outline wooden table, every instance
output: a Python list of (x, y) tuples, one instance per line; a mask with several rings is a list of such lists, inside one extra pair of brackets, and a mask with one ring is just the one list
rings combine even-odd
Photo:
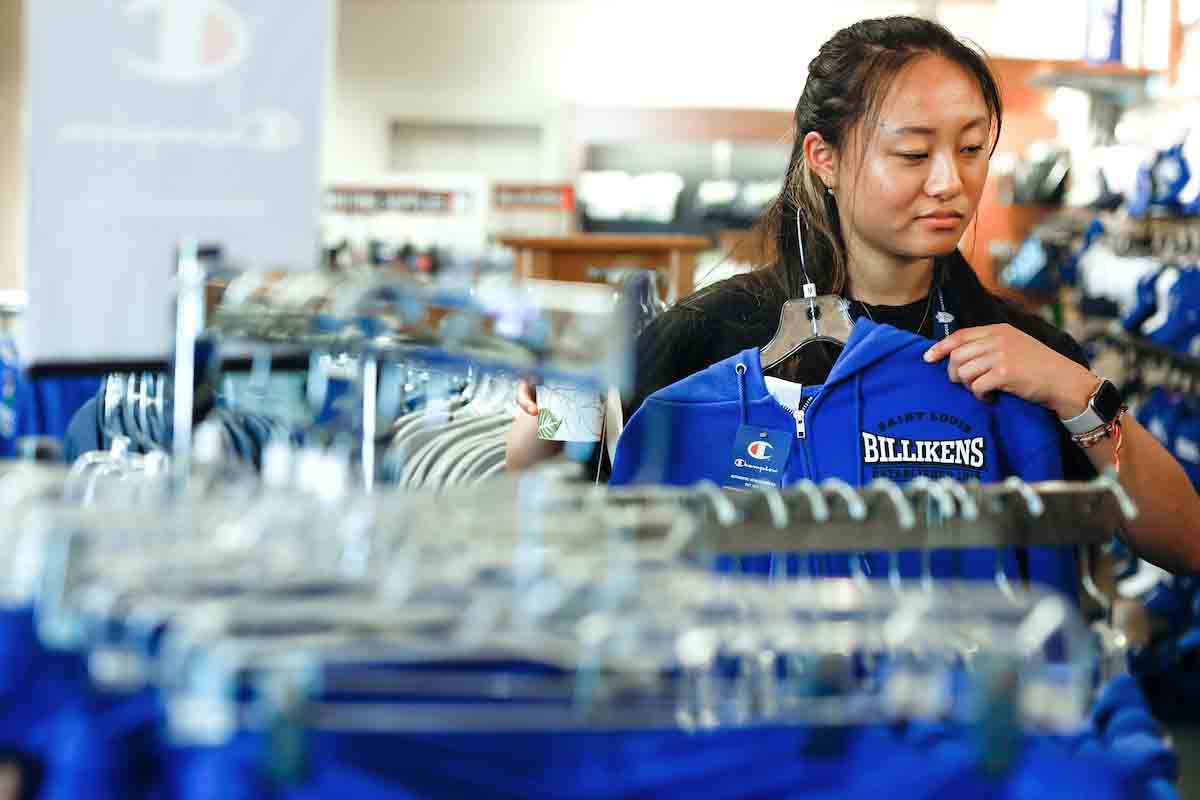
[(514, 250), (514, 277), (587, 282), (600, 282), (602, 277), (595, 274), (594, 270), (607, 268), (630, 267), (652, 268), (664, 274), (669, 287), (669, 297), (683, 298), (692, 292), (697, 255), (712, 246), (707, 237), (678, 235), (638, 234), (578, 234), (564, 237), (502, 237), (499, 242)]

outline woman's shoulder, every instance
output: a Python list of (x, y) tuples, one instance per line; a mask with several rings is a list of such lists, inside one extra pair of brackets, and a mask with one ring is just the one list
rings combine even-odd
[(681, 314), (706, 317), (712, 323), (745, 323), (758, 321), (764, 317), (772, 317), (776, 320), (786, 296), (784, 289), (773, 270), (760, 269), (732, 276), (705, 287), (680, 300), (675, 307)]
[(769, 275), (753, 272), (719, 281), (684, 298), (653, 320), (639, 335), (637, 344), (635, 394), (630, 413), (649, 394), (751, 347), (762, 347), (771, 337), (777, 328), (784, 295), (781, 286)]
[(751, 346), (764, 344), (775, 331), (785, 297), (781, 288), (771, 277), (757, 271), (738, 275), (714, 283), (682, 299), (658, 316), (639, 337), (643, 348), (694, 350), (710, 356), (726, 357)]

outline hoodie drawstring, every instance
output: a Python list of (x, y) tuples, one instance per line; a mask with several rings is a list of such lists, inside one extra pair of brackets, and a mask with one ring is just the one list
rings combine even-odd
[(738, 385), (740, 416), (740, 425), (747, 425), (748, 413), (746, 403), (746, 392), (745, 388), (747, 367), (743, 364), (739, 363), (735, 365), (735, 371), (738, 377), (737, 381)]

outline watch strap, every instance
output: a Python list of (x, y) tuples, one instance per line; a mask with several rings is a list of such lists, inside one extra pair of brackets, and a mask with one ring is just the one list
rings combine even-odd
[(1088, 398), (1084, 411), (1080, 414), (1070, 419), (1062, 421), (1063, 425), (1074, 436), (1078, 436), (1108, 425), (1119, 412), (1120, 403), (1113, 410), (1112, 418), (1105, 418), (1097, 408), (1097, 399), (1107, 387), (1110, 393), (1115, 394), (1115, 388), (1107, 379), (1100, 379), (1096, 386)]
[(1071, 435), (1078, 435), (1083, 434), (1105, 425), (1106, 421), (1102, 419), (1098, 413), (1094, 410), (1089, 402), (1084, 412), (1070, 419), (1061, 421)]

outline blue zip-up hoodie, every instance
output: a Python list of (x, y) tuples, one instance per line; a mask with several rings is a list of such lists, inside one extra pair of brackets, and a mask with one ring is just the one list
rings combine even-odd
[[(1063, 478), (1055, 419), (1047, 409), (1002, 392), (990, 403), (980, 402), (965, 388), (948, 380), (945, 364), (928, 364), (921, 357), (931, 344), (923, 337), (860, 317), (824, 385), (803, 387), (799, 409), (788, 409), (770, 393), (762, 374), (759, 349), (751, 348), (652, 394), (631, 418), (619, 438), (610, 485), (637, 483), (688, 485), (704, 480), (742, 489), (764, 478), (785, 486), (806, 478), (818, 482), (833, 477), (861, 487), (882, 476), (902, 484), (919, 475), (996, 482), (1014, 474), (1030, 482)], [(1072, 549), (1040, 547), (1030, 549), (1029, 577), (1074, 596), (1078, 576)], [(934, 577), (994, 578), (997, 554), (991, 549), (935, 552), (932, 561)], [(850, 555), (810, 556), (808, 569), (814, 574), (847, 575)], [(920, 554), (906, 552), (899, 557), (902, 576), (920, 576)], [(874, 576), (887, 573), (887, 554), (868, 554), (863, 567)], [(1019, 574), (1013, 552), (1004, 554), (1005, 570), (1014, 581)]]

